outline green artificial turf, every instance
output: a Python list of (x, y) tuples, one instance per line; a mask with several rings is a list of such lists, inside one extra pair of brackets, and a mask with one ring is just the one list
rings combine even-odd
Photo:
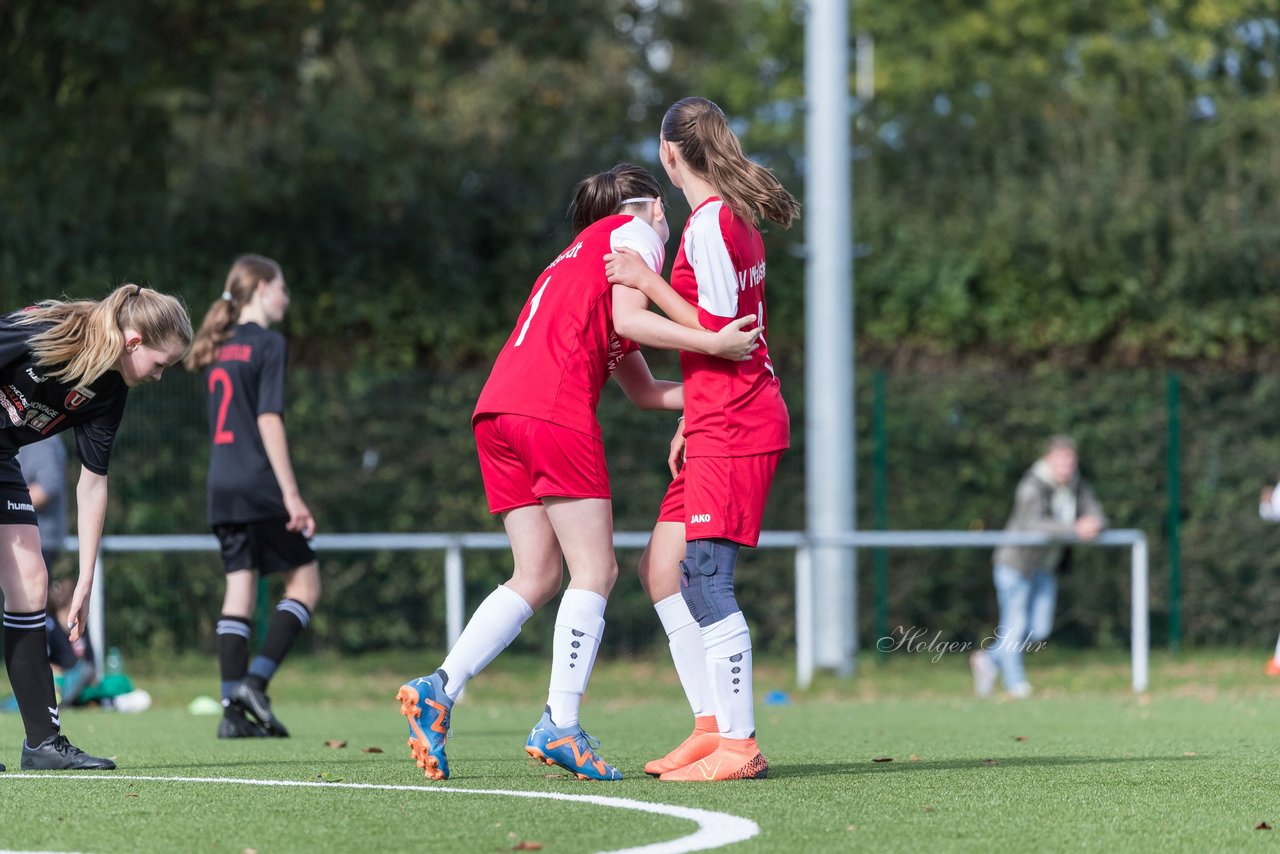
[[(963, 657), (865, 657), (851, 682), (823, 676), (809, 692), (796, 692), (781, 661), (757, 668), (756, 695), (785, 691), (785, 704), (756, 706), (759, 738), (771, 765), (769, 780), (708, 785), (662, 783), (643, 776), (642, 764), (680, 741), (690, 724), (687, 707), (665, 661), (600, 662), (581, 718), (585, 727), (602, 741), (601, 753), (628, 776), (614, 784), (579, 782), (524, 757), (523, 740), (540, 714), (548, 672), (546, 662), (515, 658), (500, 661), (473, 682), (454, 715), (449, 751), (454, 777), (442, 785), (425, 781), (408, 756), (394, 694), (399, 683), (436, 663), (431, 655), (392, 655), (355, 660), (302, 657), (288, 663), (272, 689), (277, 712), (294, 733), (291, 739), (217, 741), (216, 718), (188, 715), (185, 704), (216, 686), (213, 662), (185, 660), (131, 664), (135, 681), (157, 699), (153, 709), (137, 715), (66, 709), (63, 729), (77, 745), (118, 758), (120, 772), (18, 778), (20, 722), (15, 715), (0, 716), (0, 760), (10, 767), (0, 778), (0, 849), (56, 851), (501, 851), (528, 841), (551, 853), (619, 849), (676, 839), (697, 830), (691, 821), (598, 805), (438, 791), (443, 788), (610, 796), (724, 812), (756, 821), (759, 835), (726, 851), (1138, 850), (1205, 851), (1272, 843), (1278, 831), (1254, 830), (1260, 821), (1280, 827), (1280, 800), (1275, 794), (1278, 684), (1260, 675), (1264, 656), (1205, 653), (1153, 660), (1151, 692), (1138, 698), (1128, 688), (1127, 658), (1120, 654), (1060, 654), (1028, 663), (1037, 694), (1027, 701), (973, 699)], [(258, 787), (243, 784), (124, 780), (124, 775), (314, 782), (316, 787)], [(351, 789), (349, 783), (409, 786), (407, 791)]]

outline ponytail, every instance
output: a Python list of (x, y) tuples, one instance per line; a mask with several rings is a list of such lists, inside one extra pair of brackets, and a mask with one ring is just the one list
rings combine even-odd
[(228, 275), (221, 296), (211, 304), (202, 321), (191, 349), (184, 362), (186, 369), (194, 372), (202, 370), (216, 361), (219, 349), (231, 335), (231, 331), (238, 321), (240, 311), (252, 298), (260, 282), (273, 280), (281, 275), (281, 267), (274, 261), (261, 255), (247, 254), (236, 258)]
[(13, 316), (18, 325), (52, 324), (49, 328), (32, 336), (27, 342), (37, 364), (46, 368), (57, 367), (48, 374), (53, 379), (77, 386), (89, 385), (111, 369), (121, 357), (124, 345), (124, 328), (130, 328), (140, 335), (144, 344), (156, 346), (179, 343), (187, 348), (192, 340), (191, 323), (184, 307), (176, 298), (133, 284), (126, 284), (117, 288), (103, 300), (43, 301), (32, 308)]
[(737, 137), (730, 128), (723, 112), (713, 101), (698, 97), (687, 97), (673, 104), (664, 116), (661, 133), (663, 139), (675, 144), (684, 160), (694, 172), (706, 179), (735, 214), (742, 219), (757, 224), (766, 218), (787, 229), (800, 215), (800, 203), (778, 180), (772, 171), (747, 158)]
[(607, 171), (587, 177), (577, 185), (568, 211), (575, 234), (602, 218), (621, 212), (624, 202), (630, 199), (662, 199), (660, 184), (647, 170), (629, 163), (619, 163)]

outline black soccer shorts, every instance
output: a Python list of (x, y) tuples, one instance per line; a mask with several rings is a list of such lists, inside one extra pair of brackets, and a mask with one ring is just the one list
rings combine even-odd
[(212, 530), (219, 540), (221, 555), (226, 573), (249, 569), (256, 570), (262, 575), (291, 571), (317, 559), (303, 534), (286, 530), (286, 519), (268, 520), (214, 525)]

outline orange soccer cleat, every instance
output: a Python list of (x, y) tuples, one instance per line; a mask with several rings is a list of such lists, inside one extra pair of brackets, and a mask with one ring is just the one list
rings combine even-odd
[(1274, 656), (1268, 660), (1264, 671), (1267, 676), (1280, 676), (1280, 662)]
[(720, 743), (717, 721), (714, 715), (696, 716), (693, 732), (680, 744), (662, 758), (649, 761), (644, 767), (644, 773), (653, 776), (659, 776), (669, 771), (673, 771), (691, 764), (707, 756), (716, 750)]
[(659, 779), (665, 781), (703, 782), (745, 779), (762, 779), (767, 777), (768, 765), (762, 754), (754, 737), (743, 739), (730, 739), (722, 737), (716, 750), (707, 756), (679, 769), (663, 773)]

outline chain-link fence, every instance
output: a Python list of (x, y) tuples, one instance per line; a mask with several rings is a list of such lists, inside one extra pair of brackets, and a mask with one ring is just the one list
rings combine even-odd
[[(1167, 643), (1171, 609), (1180, 603), (1181, 629), (1188, 644), (1270, 644), (1280, 608), (1280, 587), (1272, 583), (1280, 563), (1271, 544), (1280, 531), (1257, 519), (1258, 489), (1280, 472), (1280, 451), (1271, 426), (1280, 380), (1267, 375), (1182, 375), (1178, 408), (1180, 452), (1172, 462), (1181, 484), (1176, 513), (1170, 516), (1170, 380), (1161, 370), (1080, 374), (963, 370), (930, 373), (902, 370), (858, 377), (859, 518), (864, 529), (882, 518), (889, 529), (994, 529), (1003, 526), (1018, 479), (1050, 433), (1070, 432), (1079, 440), (1083, 473), (1094, 485), (1114, 526), (1144, 529), (1151, 537), (1153, 643)], [(325, 532), (500, 531), (486, 510), (468, 419), (485, 371), (446, 374), (294, 371), (290, 374), (288, 432), (302, 489)], [(176, 372), (159, 384), (133, 393), (113, 463), (108, 533), (194, 533), (204, 531), (204, 477), (208, 440), (200, 378)], [(321, 562), (325, 591), (309, 642), (313, 647), (352, 652), (397, 646), (444, 644), (441, 554), (326, 554)], [(881, 623), (928, 626), (958, 639), (983, 637), (996, 617), (989, 553), (975, 549), (861, 554), (860, 626), (865, 647)], [(134, 555), (113, 561), (106, 601), (114, 643), (137, 650), (210, 649), (221, 596), (221, 569), (214, 555)], [(667, 413), (638, 412), (610, 387), (601, 405), (618, 530), (648, 530), (668, 480), (665, 459), (674, 419)], [(1126, 558), (1111, 550), (1081, 550), (1061, 588), (1057, 639), (1064, 644), (1122, 647), (1128, 642)], [(792, 555), (760, 550), (744, 559), (739, 593), (760, 649), (789, 653), (795, 637)], [(793, 422), (793, 450), (784, 457), (764, 521), (769, 530), (804, 529), (802, 382), (782, 366)], [(617, 654), (650, 647), (660, 630), (632, 571), (639, 553), (620, 551), (622, 574), (610, 604), (607, 644)], [(509, 575), (510, 557), (500, 552), (468, 556), (467, 600), (474, 603)], [(1176, 518), (1181, 548), (1181, 603), (1171, 602), (1169, 528)], [(535, 622), (519, 643), (538, 648), (550, 637), (550, 615), (543, 632)], [(675, 375), (675, 363), (655, 357), (656, 374)], [(875, 566), (884, 566), (888, 584), (879, 585)], [(59, 571), (74, 571), (64, 556)]]

